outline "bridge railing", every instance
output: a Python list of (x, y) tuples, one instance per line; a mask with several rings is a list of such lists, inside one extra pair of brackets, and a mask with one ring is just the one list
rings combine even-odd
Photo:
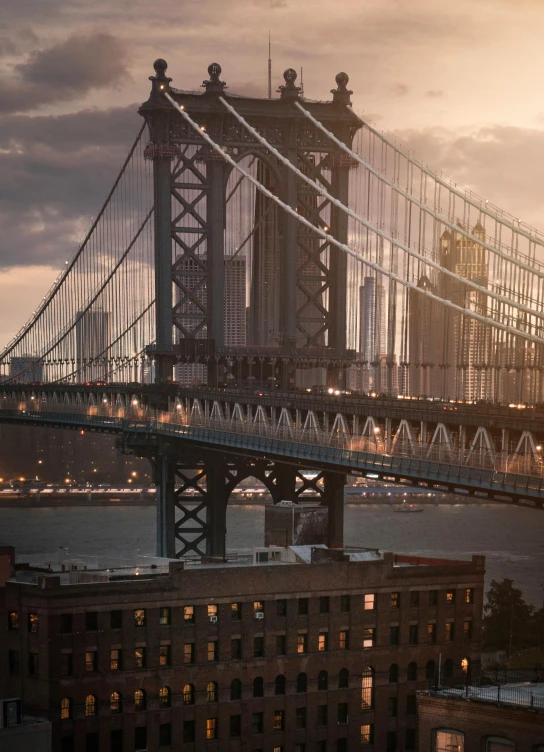
[(252, 421), (242, 414), (242, 418), (227, 417), (220, 419), (209, 417), (201, 413), (190, 413), (182, 403), (173, 403), (170, 409), (166, 411), (140, 405), (137, 399), (132, 399), (128, 405), (114, 404), (105, 399), (97, 404), (88, 404), (83, 401), (67, 403), (54, 399), (30, 397), (24, 402), (5, 395), (0, 401), (0, 411), (12, 411), (31, 420), (34, 415), (36, 420), (57, 415), (61, 418), (85, 416), (85, 423), (99, 422), (107, 427), (109, 421), (116, 426), (126, 422), (141, 426), (154, 425), (163, 430), (170, 428), (175, 432), (182, 428), (189, 429), (205, 429), (221, 434), (235, 434), (258, 438), (278, 440), (287, 443), (340, 450), (351, 455), (367, 455), (381, 458), (380, 465), (393, 464), (393, 460), (417, 461), (444, 467), (455, 466), (467, 471), (471, 468), (486, 471), (503, 485), (514, 486), (524, 485), (529, 488), (539, 488), (544, 476), (544, 465), (530, 456), (514, 455), (503, 452), (493, 452), (489, 449), (467, 451), (455, 446), (438, 445), (430, 446), (408, 441), (399, 442), (396, 446), (389, 446), (380, 436), (370, 437), (337, 431), (328, 431), (315, 427), (309, 428)]

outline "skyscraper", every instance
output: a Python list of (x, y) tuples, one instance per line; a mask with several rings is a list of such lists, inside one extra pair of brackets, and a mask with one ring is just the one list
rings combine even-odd
[(106, 361), (109, 359), (111, 317), (109, 312), (101, 310), (90, 310), (80, 313), (76, 322), (76, 334), (77, 380), (81, 382), (101, 380), (107, 380), (110, 367)]
[(386, 297), (385, 288), (373, 277), (365, 277), (360, 288), (360, 340), (359, 349), (363, 362), (363, 383), (362, 388), (366, 390), (376, 388), (376, 369), (379, 368), (380, 359), (387, 355)]
[[(408, 292), (409, 302), (409, 394), (416, 396), (445, 396), (443, 392), (444, 386), (441, 381), (444, 369), (439, 367), (442, 360), (442, 352), (444, 313), (444, 308), (440, 303), (424, 296), (414, 290)], [(431, 283), (427, 276), (423, 275), (418, 282), (418, 288), (436, 294), (436, 289)]]
[(29, 355), (15, 356), (11, 358), (9, 376), (10, 380), (16, 383), (30, 383), (43, 381), (43, 362), (41, 358), (35, 358)]

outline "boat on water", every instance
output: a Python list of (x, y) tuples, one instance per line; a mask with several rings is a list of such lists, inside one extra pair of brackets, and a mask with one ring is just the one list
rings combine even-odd
[(396, 513), (408, 513), (423, 512), (424, 508), (420, 506), (414, 506), (413, 504), (409, 504), (403, 501), (403, 503), (393, 510)]

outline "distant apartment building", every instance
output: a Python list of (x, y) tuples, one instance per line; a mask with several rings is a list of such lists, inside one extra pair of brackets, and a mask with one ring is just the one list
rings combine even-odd
[(9, 380), (14, 383), (22, 384), (41, 383), (43, 380), (43, 360), (29, 355), (15, 356), (11, 357), (9, 373)]
[(1, 594), (0, 634), (1, 688), (5, 696), (25, 697), (26, 710), (51, 720), (53, 727), (53, 752), (110, 752), (173, 749), (189, 752), (208, 750), (322, 751), (415, 752), (417, 745), (416, 691), (427, 689), (441, 667), (442, 675), (479, 667), (484, 558), (458, 561), (381, 554), (375, 549), (328, 550), (324, 545), (257, 549), (247, 562), (241, 556), (230, 561), (172, 562), (168, 565), (80, 571), (40, 572), (20, 571), (6, 585)]

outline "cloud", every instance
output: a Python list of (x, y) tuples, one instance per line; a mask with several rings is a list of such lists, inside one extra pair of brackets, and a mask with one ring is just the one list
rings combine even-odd
[(410, 89), (406, 84), (401, 83), (397, 83), (389, 87), (394, 96), (399, 97), (406, 96)]
[(13, 112), (23, 112), (33, 109), (38, 105), (59, 103), (83, 98), (89, 91), (116, 85), (130, 77), (127, 68), (127, 48), (123, 42), (109, 33), (98, 31), (93, 31), (87, 34), (74, 34), (64, 41), (45, 49), (32, 52), (27, 60), (15, 66), (15, 77), (3, 80), (0, 84), (0, 113)]
[(442, 90), (429, 90), (425, 92), (425, 97), (432, 98), (439, 98), (443, 97), (444, 93)]

